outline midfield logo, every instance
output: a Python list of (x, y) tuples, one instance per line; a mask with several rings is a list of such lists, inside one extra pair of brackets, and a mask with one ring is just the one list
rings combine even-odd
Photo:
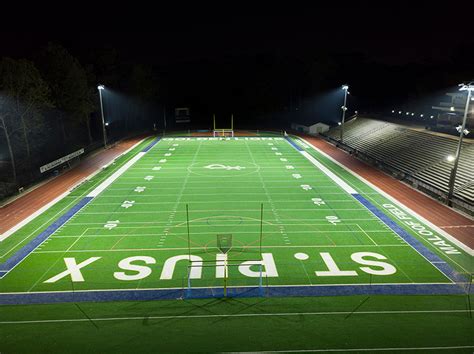
[(217, 169), (234, 170), (239, 170), (239, 171), (246, 168), (247, 167), (237, 166), (228, 166), (220, 164), (209, 164), (211, 165), (204, 166), (204, 168), (211, 169)]

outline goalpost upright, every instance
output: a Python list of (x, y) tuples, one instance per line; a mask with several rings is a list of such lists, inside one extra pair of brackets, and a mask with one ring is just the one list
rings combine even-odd
[[(189, 207), (186, 203), (187, 244), (189, 260), (187, 270), (187, 286), (186, 295), (189, 299), (196, 296), (208, 297), (206, 294), (212, 297), (244, 296), (248, 295), (255, 296), (255, 290), (259, 291), (257, 296), (264, 296), (263, 282), (264, 270), (262, 249), (263, 245), (263, 228), (264, 206), (261, 202), (260, 207), (260, 219), (256, 230), (253, 236), (243, 235), (238, 231), (233, 229), (232, 225), (216, 230), (217, 234), (200, 235), (193, 239), (190, 230)], [(191, 244), (198, 247), (202, 245), (203, 251), (216, 250), (217, 254), (213, 254), (211, 259), (192, 259)], [(196, 268), (201, 268), (201, 275), (207, 274), (207, 276), (192, 277), (192, 271)], [(253, 275), (249, 275), (240, 269), (241, 267), (249, 269), (254, 266)], [(202, 271), (209, 268), (213, 269), (215, 276), (210, 276), (209, 270)], [(251, 220), (258, 221), (255, 217)], [(214, 236), (215, 241), (211, 241)]]
[(231, 114), (231, 124), (230, 128), (217, 128), (216, 125), (216, 118), (214, 113), (213, 116), (213, 137), (219, 136), (223, 136), (224, 137), (229, 136), (234, 137), (234, 129), (233, 118), (233, 114)]

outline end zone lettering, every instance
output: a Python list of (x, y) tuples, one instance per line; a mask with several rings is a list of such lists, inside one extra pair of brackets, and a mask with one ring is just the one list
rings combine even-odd
[[(313, 257), (313, 264), (317, 266), (316, 258), (321, 259), (325, 266), (320, 270), (314, 271), (315, 277), (334, 277), (359, 276), (357, 269), (366, 274), (384, 276), (395, 274), (397, 271), (396, 267), (386, 261), (386, 257), (380, 254), (372, 252), (356, 252), (349, 257), (357, 267), (348, 267), (346, 262), (342, 262), (345, 269), (341, 269), (329, 252), (320, 252), (317, 257)], [(156, 258), (149, 256), (133, 256), (122, 259), (118, 263), (119, 270), (113, 273), (114, 279), (122, 281), (131, 281), (144, 279), (153, 274), (153, 265), (157, 264)], [(68, 278), (73, 282), (86, 282), (82, 270), (92, 264), (100, 261), (103, 257), (91, 257), (78, 263), (75, 257), (64, 258), (65, 270), (47, 279), (42, 283), (55, 283), (64, 278)], [(196, 255), (177, 255), (167, 258), (164, 262), (159, 277), (160, 281), (173, 280), (175, 269), (178, 263), (191, 261), (195, 265), (191, 271), (190, 278), (195, 279), (202, 279), (203, 259)], [(263, 277), (279, 277), (277, 266), (272, 253), (262, 253), (262, 260), (258, 262), (254, 261), (244, 261), (239, 264), (238, 270), (242, 275), (252, 278), (259, 277), (261, 273), (252, 267), (261, 263)], [(223, 278), (223, 263), (227, 258), (227, 254), (216, 254), (215, 278)]]

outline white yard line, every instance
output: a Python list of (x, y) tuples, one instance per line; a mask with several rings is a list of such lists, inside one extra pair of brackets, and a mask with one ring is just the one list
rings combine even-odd
[[(43, 213), (55, 204), (71, 193), (74, 189), (85, 181), (89, 180), (101, 171), (104, 168), (100, 168), (95, 171), (69, 188), (70, 189), (57, 197), (17, 224), (10, 229), (3, 233), (0, 237), (0, 242), (4, 241), (4, 240), (10, 236), (15, 232), (27, 224), (38, 216)], [(143, 142), (146, 139), (142, 139), (125, 152), (113, 159), (111, 163), (121, 156), (127, 153)], [(28, 237), (32, 236), (30, 234)]]
[(470, 255), (474, 257), (474, 250), (446, 232), (417, 213), (390, 195), (350, 169), (333, 158), (304, 139), (303, 138), (299, 138), (319, 153), (357, 178), (366, 184), (389, 200), (393, 203), (400, 207), (410, 214), (413, 215), (434, 230), (446, 239), (453, 243), (460, 248)]

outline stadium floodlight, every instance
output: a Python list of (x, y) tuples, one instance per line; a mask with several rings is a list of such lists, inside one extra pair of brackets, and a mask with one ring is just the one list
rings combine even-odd
[(424, 115), (422, 114), (420, 114), (421, 119)]
[(395, 113), (395, 110), (392, 110), (392, 113)]
[(455, 111), (455, 107), (453, 106), (451, 106), (450, 109), (450, 111)]
[(347, 98), (349, 86), (347, 84), (343, 84), (345, 85), (342, 85), (342, 89), (344, 92), (344, 103), (342, 107), (342, 118), (340, 126), (341, 126), (340, 131), (340, 139), (341, 143), (343, 142), (344, 128), (345, 118), (345, 114), (347, 110)]
[(429, 117), (432, 119), (435, 117), (432, 115)]
[(402, 114), (402, 111), (398, 111), (399, 114)]
[(407, 112), (406, 111), (406, 115), (409, 115), (411, 113)]
[(470, 134), (466, 127), (466, 123), (467, 117), (469, 110), (469, 105), (472, 97), (472, 93), (474, 90), (474, 82), (471, 82), (467, 84), (460, 84), (460, 91), (467, 91), (466, 101), (462, 125), (457, 128), (459, 135), (458, 145), (454, 159), (453, 168), (452, 166), (449, 182), (447, 200), (447, 204), (452, 207), (452, 199), (454, 192), (454, 188), (457, 170), (459, 162), (462, 144), (463, 139), (464, 135)]
[(453, 162), (455, 159), (456, 158), (452, 155), (448, 155), (446, 158), (447, 161), (449, 162)]
[(414, 114), (416, 113), (411, 113), (412, 116), (416, 115)]
[(106, 131), (105, 127), (106, 125), (104, 117), (103, 103), (102, 96), (102, 92), (105, 88), (104, 85), (98, 85), (97, 87), (99, 91), (100, 102), (101, 110), (102, 126), (103, 130), (103, 134), (104, 148), (108, 147), (107, 146), (107, 138)]
[(107, 122), (106, 121), (105, 126), (109, 126), (109, 122)]

